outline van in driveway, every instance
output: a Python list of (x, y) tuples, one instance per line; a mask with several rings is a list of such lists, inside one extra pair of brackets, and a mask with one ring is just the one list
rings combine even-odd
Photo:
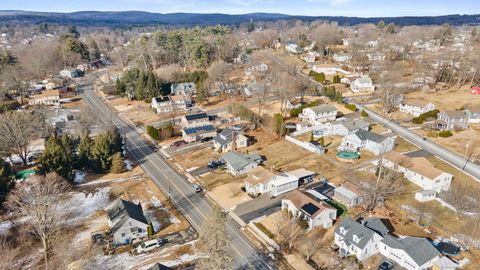
[(153, 250), (161, 246), (160, 245), (158, 241), (159, 240), (149, 240), (140, 244), (136, 249), (137, 253), (139, 254), (148, 252)]

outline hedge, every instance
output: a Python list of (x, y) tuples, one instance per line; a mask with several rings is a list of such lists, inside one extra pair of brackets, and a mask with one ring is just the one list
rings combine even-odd
[(453, 136), (453, 133), (451, 131), (447, 130), (443, 131), (440, 131), (438, 135), (440, 136), (438, 137), (442, 137), (444, 138)]
[(357, 108), (355, 104), (346, 104), (345, 107), (346, 108), (352, 111), (357, 111)]
[(274, 236), (276, 236), (272, 233), (260, 223), (254, 223), (255, 226), (264, 233), (268, 237), (272, 239), (274, 239)]

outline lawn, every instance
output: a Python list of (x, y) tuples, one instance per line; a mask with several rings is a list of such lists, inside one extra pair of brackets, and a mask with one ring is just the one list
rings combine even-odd
[(347, 206), (346, 206), (339, 202), (333, 199), (326, 201), (328, 204), (337, 209), (337, 218), (340, 217), (342, 217), (346, 215), (348, 210)]

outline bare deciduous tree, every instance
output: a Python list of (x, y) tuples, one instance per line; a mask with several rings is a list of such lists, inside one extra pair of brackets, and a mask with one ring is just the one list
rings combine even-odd
[(287, 212), (283, 212), (275, 222), (277, 234), (277, 238), (276, 238), (278, 242), (286, 252), (291, 252), (292, 250), (303, 236), (305, 235), (305, 230), (300, 226), (297, 218), (293, 217)]
[(321, 249), (324, 245), (324, 241), (322, 237), (318, 231), (313, 231), (308, 234), (302, 238), (301, 243), (298, 248), (301, 253), (305, 258), (308, 261), (310, 261), (311, 257)]
[(13, 269), (12, 265), (16, 256), (18, 255), (19, 251), (13, 247), (13, 245), (5, 238), (7, 237), (0, 236), (0, 253), (2, 258), (1, 261), (0, 266), (0, 270), (6, 270)]
[(13, 212), (20, 216), (28, 218), (26, 224), (25, 229), (30, 233), (34, 234), (41, 242), (43, 247), (44, 261), (45, 269), (49, 269), (49, 259), (56, 244), (61, 231), (61, 220), (63, 215), (60, 203), (69, 188), (68, 182), (55, 173), (50, 173), (45, 176), (36, 176), (29, 181), (17, 185), (15, 189), (10, 194), (7, 201), (7, 207)]
[(30, 152), (29, 145), (31, 140), (38, 138), (45, 126), (43, 120), (38, 115), (27, 112), (17, 111), (19, 112), (9, 112), (0, 115), (0, 145), (9, 152), (18, 155), (22, 160), (24, 165), (27, 165), (28, 160), (27, 159)]

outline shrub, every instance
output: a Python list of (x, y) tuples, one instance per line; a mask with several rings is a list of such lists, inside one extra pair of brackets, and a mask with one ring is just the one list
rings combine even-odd
[(306, 104), (303, 105), (298, 108), (291, 109), (290, 112), (290, 116), (293, 117), (298, 117), (298, 115), (302, 113), (303, 109), (310, 107), (314, 107), (319, 105), (319, 102), (317, 101), (316, 101)]
[(273, 239), (275, 235), (272, 233), (260, 223), (254, 223), (254, 225), (268, 237), (272, 239)]
[(322, 83), (324, 83), (326, 79), (325, 74), (323, 72), (319, 73), (312, 71), (311, 70), (310, 74), (313, 78), (316, 81)]
[(447, 130), (443, 131), (440, 131), (438, 134), (439, 136), (444, 138), (453, 136), (453, 133), (451, 131)]
[(425, 120), (423, 117), (419, 116), (420, 117), (415, 117), (412, 119), (412, 123), (415, 124), (423, 124)]
[(437, 138), (439, 135), (439, 133), (434, 131), (431, 131), (427, 132), (426, 136), (432, 138)]
[(149, 125), (148, 127), (147, 125), (147, 133), (151, 138), (155, 140), (159, 140), (160, 138), (159, 130), (155, 128), (154, 127)]
[(362, 117), (368, 117), (368, 113), (366, 111), (362, 111), (361, 114)]
[(357, 109), (357, 107), (353, 104), (346, 104), (345, 107), (346, 108), (352, 111), (356, 111)]

